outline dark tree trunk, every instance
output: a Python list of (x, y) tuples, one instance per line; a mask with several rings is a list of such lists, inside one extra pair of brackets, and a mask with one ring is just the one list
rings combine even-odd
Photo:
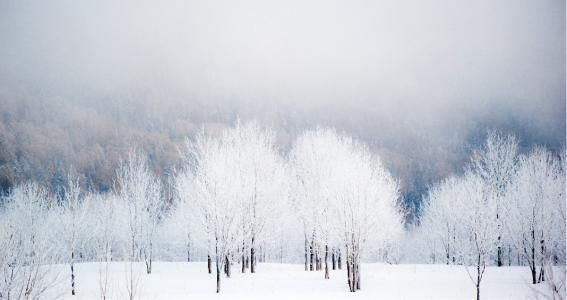
[(500, 267), (503, 265), (502, 262), (502, 249), (500, 245), (500, 242), (501, 238), (502, 237), (498, 236), (498, 241), (499, 245), (497, 251), (497, 266)]
[(477, 296), (477, 300), (480, 300), (480, 282), (481, 278), (480, 271), (480, 267), (481, 261), (480, 263), (481, 257), (480, 259), (480, 254), (478, 255), (477, 268), (477, 279), (476, 284)]
[(146, 260), (146, 268), (147, 274), (151, 274), (152, 268), (152, 244), (150, 241), (149, 248), (149, 256)]
[(227, 255), (225, 258), (225, 273), (228, 278), (232, 277), (231, 276), (231, 268), (230, 261)]
[(340, 271), (342, 268), (342, 262), (341, 251), (339, 248), (338, 253), (337, 266)]
[(70, 265), (71, 273), (71, 285), (72, 289), (71, 294), (74, 295), (75, 295), (75, 283), (74, 266), (74, 251), (71, 251), (71, 261)]
[(242, 247), (241, 266), (241, 272), (244, 273), (246, 272), (246, 257), (245, 252), (246, 254), (245, 248), (245, 244), (243, 240)]
[(314, 256), (313, 241), (311, 241), (310, 248), (310, 263), (309, 267), (310, 271), (313, 271), (314, 269)]
[(535, 262), (535, 232), (533, 229), (531, 233), (532, 235), (532, 239), (531, 256), (531, 260), (530, 265), (532, 276), (532, 283), (535, 284), (537, 283), (537, 278)]
[(328, 245), (325, 245), (325, 279), (329, 279), (330, 278), (329, 274), (328, 259)]
[(220, 273), (220, 268), (218, 260), (218, 258), (217, 257), (216, 264), (216, 285), (217, 285), (216, 289), (216, 293), (219, 293), (220, 291), (221, 284)]
[[(503, 265), (502, 262), (502, 254), (501, 241), (501, 237), (499, 233), (497, 240), (498, 238), (497, 257), (497, 266), (500, 267)], [(500, 230), (499, 216), (498, 209), (497, 207), (497, 209), (496, 218), (498, 222), (498, 230)]]
[(208, 273), (211, 274), (212, 272), (212, 260), (210, 255), (207, 255), (207, 259)]
[(250, 267), (250, 271), (251, 273), (255, 273), (256, 260), (255, 253), (255, 240), (254, 236), (252, 236), (251, 243)]
[(336, 252), (334, 248), (333, 248), (331, 252), (332, 253), (331, 257), (332, 256), (331, 260), (332, 262), (332, 270), (336, 270), (336, 259), (335, 252)]
[(347, 266), (347, 282), (349, 287), (349, 291), (353, 292), (352, 288), (352, 284), (351, 283), (353, 279), (352, 278), (351, 270), (350, 265), (350, 261), (349, 263), (347, 259), (346, 268)]
[(542, 240), (540, 241), (541, 247), (541, 253), (542, 257), (541, 262), (540, 272), (539, 276), (538, 281), (539, 282), (545, 281), (544, 272), (544, 261), (545, 255), (544, 240)]

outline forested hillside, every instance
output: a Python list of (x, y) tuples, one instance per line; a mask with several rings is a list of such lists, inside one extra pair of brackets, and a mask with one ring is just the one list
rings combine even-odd
[[(257, 116), (258, 121), (275, 130), (280, 151), (286, 152), (299, 131), (319, 125), (336, 126), (345, 132), (367, 142), (373, 150), (380, 154), (391, 172), (401, 180), (402, 199), (408, 206), (409, 218), (419, 208), (419, 204), (428, 186), (450, 174), (462, 172), (472, 150), (478, 147), (489, 129), (495, 128), (518, 135), (521, 152), (535, 144), (547, 146), (551, 151), (558, 151), (564, 143), (564, 136), (556, 133), (564, 130), (564, 124), (549, 124), (545, 127), (535, 124), (518, 114), (509, 116), (497, 112), (481, 114), (462, 120), (451, 118), (433, 125), (429, 120), (399, 122), (386, 117), (373, 120), (373, 111), (362, 113), (356, 121), (345, 116), (349, 113), (331, 110), (306, 112), (278, 107), (266, 108), (254, 103), (244, 107), (240, 104), (226, 105), (180, 99), (176, 101), (147, 100), (147, 96), (129, 96), (124, 100), (117, 96), (90, 95), (78, 100), (66, 95), (57, 96), (20, 90), (16, 94), (13, 89), (3, 89), (0, 111), (0, 181), (4, 194), (17, 183), (33, 180), (47, 187), (54, 193), (60, 193), (66, 184), (65, 176), (71, 170), (80, 175), (85, 188), (95, 191), (107, 191), (112, 188), (119, 162), (133, 149), (147, 154), (151, 171), (165, 182), (181, 167), (182, 158), (180, 150), (187, 138), (191, 138), (203, 130), (214, 133), (233, 125), (238, 118), (245, 120)], [(422, 127), (408, 127), (421, 123)]]

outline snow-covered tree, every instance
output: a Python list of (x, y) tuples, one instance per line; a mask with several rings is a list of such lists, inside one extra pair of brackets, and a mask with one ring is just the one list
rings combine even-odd
[(147, 273), (151, 274), (153, 248), (156, 229), (160, 220), (163, 207), (161, 201), (161, 186), (159, 180), (154, 177), (149, 171), (146, 160), (142, 155), (135, 153), (130, 153), (127, 161), (122, 162), (117, 174), (118, 194), (119, 198), (126, 204), (129, 236), (128, 243), (129, 260), (136, 261), (142, 258), (145, 260)]
[(195, 164), (192, 168), (194, 178), (192, 185), (195, 196), (195, 208), (201, 212), (202, 222), (206, 228), (207, 238), (210, 243), (214, 257), (216, 269), (217, 293), (221, 290), (221, 273), (228, 262), (228, 256), (235, 251), (241, 241), (240, 218), (243, 207), (243, 198), (240, 193), (240, 170), (235, 162), (224, 137), (216, 138), (201, 134), (191, 146), (191, 150)]
[(53, 271), (51, 264), (57, 261), (59, 243), (51, 230), (55, 224), (53, 218), (49, 216), (49, 208), (54, 205), (54, 201), (44, 189), (33, 183), (29, 183), (18, 186), (12, 190), (9, 196), (3, 200), (0, 222), (0, 276), (0, 299), (40, 299), (45, 297), (45, 293), (58, 282), (58, 276)]
[(250, 272), (255, 273), (257, 261), (256, 254), (258, 244), (265, 238), (267, 224), (274, 212), (278, 202), (285, 198), (284, 172), (283, 163), (275, 148), (275, 134), (270, 130), (262, 129), (255, 121), (244, 123), (237, 122), (235, 126), (227, 130), (223, 136), (223, 143), (239, 171), (240, 183), (240, 193), (243, 198), (242, 223), (242, 236), (249, 238), (250, 258)]
[(379, 248), (384, 248), (393, 241), (397, 239), (402, 230), (401, 216), (396, 206), (396, 202), (399, 196), (398, 184), (385, 168), (378, 156), (370, 152), (367, 146), (347, 137), (341, 137), (335, 159), (337, 169), (333, 176), (334, 194), (336, 198), (334, 209), (336, 221), (339, 226), (342, 239), (345, 249), (348, 280), (350, 292), (354, 292), (360, 289), (360, 262), (368, 244), (373, 244)]
[(107, 299), (111, 292), (113, 278), (110, 271), (110, 263), (116, 258), (113, 258), (119, 248), (121, 228), (127, 226), (124, 221), (120, 219), (122, 212), (127, 210), (120, 206), (121, 203), (115, 194), (92, 194), (87, 196), (89, 200), (91, 212), (90, 217), (90, 223), (92, 226), (92, 244), (94, 249), (96, 262), (99, 262), (98, 269), (98, 286), (101, 299)]
[(537, 147), (528, 154), (520, 157), (518, 170), (513, 179), (513, 184), (511, 189), (510, 200), (513, 204), (508, 219), (510, 235), (515, 238), (516, 246), (521, 252), (528, 263), (531, 272), (533, 285), (538, 281), (536, 269), (540, 266), (540, 274), (539, 281), (545, 280), (544, 267), (545, 261), (559, 260), (563, 263), (565, 252), (565, 224), (564, 220), (565, 184), (565, 174), (558, 158), (543, 148)]
[(510, 209), (510, 204), (506, 200), (506, 193), (516, 169), (517, 161), (518, 142), (515, 136), (511, 135), (505, 135), (497, 131), (492, 130), (488, 132), (486, 140), (481, 148), (473, 153), (471, 169), (479, 176), (480, 176), (488, 188), (487, 192), (487, 196), (492, 201), (496, 202), (496, 211), (495, 216), (499, 233), (497, 237), (497, 241), (496, 245), (497, 249), (497, 266), (503, 266), (503, 252), (502, 247), (504, 242), (503, 237), (504, 219), (501, 215)]
[(460, 188), (462, 181), (460, 178), (452, 176), (446, 179), (439, 184), (430, 189), (427, 196), (424, 200), (420, 226), (424, 236), (432, 240), (431, 246), (437, 246), (431, 250), (436, 257), (441, 255), (438, 250), (443, 250), (442, 256), (446, 264), (457, 263), (457, 228), (461, 222), (461, 215), (460, 206), (458, 202), (461, 199), (466, 199), (467, 195), (463, 195), (464, 189)]
[(332, 220), (331, 209), (336, 197), (332, 190), (332, 174), (341, 171), (334, 169), (335, 152), (340, 142), (340, 138), (336, 131), (329, 129), (318, 128), (315, 130), (306, 132), (298, 137), (289, 156), (292, 189), (291, 199), (297, 213), (304, 227), (304, 252), (305, 271), (318, 269), (319, 253), (319, 243), (325, 248), (325, 278), (329, 278), (328, 258), (329, 254), (329, 247), (336, 245), (333, 241), (335, 225)]
[[(460, 226), (457, 227), (457, 235), (460, 245), (457, 249), (460, 257), (462, 257), (464, 263), (468, 274), (471, 280), (475, 284), (476, 290), (476, 299), (480, 300), (480, 286), (486, 270), (492, 256), (498, 250), (495, 246), (500, 232), (498, 225), (498, 221), (495, 217), (498, 208), (497, 202), (490, 198), (490, 190), (479, 176), (469, 173), (461, 177), (461, 182), (457, 187), (463, 191), (459, 194), (465, 196), (455, 199), (455, 205), (460, 213)], [(471, 268), (474, 269), (471, 273)]]
[[(372, 154), (366, 146), (333, 130), (319, 129), (306, 132), (298, 138), (290, 155), (294, 185), (293, 203), (304, 225), (305, 245), (305, 266), (307, 270), (308, 254), (311, 258), (309, 270), (313, 268), (313, 252), (317, 258), (317, 244), (322, 244), (325, 254), (325, 278), (329, 278), (329, 245), (338, 244), (345, 250), (349, 288), (353, 292), (360, 289), (360, 261), (369, 240), (379, 248), (383, 248), (401, 232), (401, 217), (396, 207), (398, 195), (398, 185), (384, 167), (378, 156)], [(319, 263), (316, 257), (315, 266)]]
[(76, 261), (77, 251), (80, 246), (84, 243), (86, 230), (88, 227), (86, 223), (86, 218), (88, 210), (88, 205), (82, 192), (80, 187), (79, 178), (69, 175), (68, 183), (64, 190), (64, 196), (62, 200), (61, 210), (59, 214), (61, 222), (62, 235), (64, 242), (66, 257), (70, 267), (71, 275), (71, 294), (75, 296), (76, 292), (75, 284), (76, 278), (76, 273), (74, 267)]

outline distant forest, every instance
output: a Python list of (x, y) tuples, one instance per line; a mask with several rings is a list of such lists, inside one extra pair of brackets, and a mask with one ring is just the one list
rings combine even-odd
[(91, 191), (104, 192), (112, 188), (120, 161), (132, 149), (147, 155), (151, 170), (165, 182), (182, 166), (180, 151), (186, 141), (202, 130), (215, 134), (240, 119), (253, 119), (276, 130), (279, 149), (285, 155), (293, 139), (300, 130), (320, 125), (334, 127), (366, 142), (381, 155), (386, 166), (401, 182), (402, 200), (410, 221), (419, 211), (422, 196), (429, 186), (451, 173), (461, 174), (472, 152), (484, 139), (488, 129), (496, 129), (514, 134), (520, 138), (520, 151), (534, 144), (542, 144), (555, 151), (559, 151), (564, 143), (565, 125), (547, 127), (537, 126), (519, 115), (499, 113), (506, 108), (463, 118), (456, 116), (432, 121), (428, 118), (422, 125), (419, 120), (398, 122), (395, 118), (377, 113), (370, 108), (352, 118), (352, 112), (331, 108), (295, 109), (291, 107), (264, 106), (259, 102), (245, 103), (216, 98), (213, 106), (204, 101), (169, 98), (162, 101), (159, 96), (144, 92), (119, 96), (85, 92), (85, 96), (57, 94), (20, 87), (4, 88), (0, 92), (0, 185), (3, 194), (8, 193), (15, 184), (31, 180), (48, 187), (54, 194), (61, 193), (66, 182), (67, 173), (71, 170), (81, 176), (81, 183)]

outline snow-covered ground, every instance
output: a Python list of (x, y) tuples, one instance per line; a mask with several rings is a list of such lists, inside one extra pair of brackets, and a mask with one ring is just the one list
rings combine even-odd
[[(259, 264), (256, 274), (240, 274), (237, 264), (233, 268), (232, 279), (222, 278), (222, 294), (215, 294), (215, 274), (206, 274), (206, 265), (202, 263), (172, 263), (160, 262), (154, 264), (152, 275), (146, 275), (143, 263), (138, 264), (134, 273), (139, 278), (139, 288), (137, 292), (139, 299), (307, 299), (449, 299), (474, 299), (475, 289), (463, 266), (430, 265), (406, 265), (362, 264), (362, 290), (356, 293), (349, 293), (346, 281), (346, 271), (331, 271), (331, 280), (325, 280), (322, 272), (304, 272), (303, 265), (281, 264)], [(481, 299), (533, 299), (535, 295), (534, 287), (529, 282), (529, 271), (527, 267), (489, 267), (481, 286)], [(63, 299), (101, 299), (99, 285), (99, 265), (95, 263), (76, 264), (77, 296), (70, 295), (68, 266), (59, 266), (63, 281), (57, 292), (63, 293)], [(126, 275), (127, 263), (111, 263), (110, 295), (107, 299), (127, 299)], [(536, 285), (541, 289), (544, 285)]]

